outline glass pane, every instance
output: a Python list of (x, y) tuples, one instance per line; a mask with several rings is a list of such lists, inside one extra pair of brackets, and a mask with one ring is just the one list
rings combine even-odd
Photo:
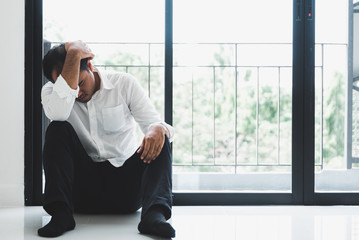
[(104, 42), (108, 43), (115, 42), (127, 43), (140, 42), (163, 42), (164, 36), (164, 5), (163, 1), (157, 0), (152, 1), (138, 0), (104, 0), (100, 1), (94, 0), (65, 0), (59, 1), (43, 0), (43, 13), (44, 39), (53, 42), (73, 40), (81, 39), (86, 42)]
[[(240, 191), (251, 192), (256, 191), (291, 192), (291, 162), (292, 91), (292, 1), (281, 0), (271, 1), (243, 1), (225, 0), (221, 1), (189, 0), (174, 0), (174, 67), (173, 71), (174, 83), (173, 95), (174, 107), (173, 115), (176, 138), (173, 144), (174, 170), (174, 183), (173, 187), (175, 191)], [(281, 8), (281, 14), (272, 14)]]
[(357, 95), (358, 91), (354, 89), (353, 84), (355, 73), (352, 68), (358, 69), (359, 63), (352, 60), (359, 56), (353, 49), (358, 49), (359, 11), (357, 0), (338, 0), (334, 1), (316, 0), (316, 42), (315, 46), (316, 50), (315, 91), (315, 190), (318, 192), (350, 192), (359, 190), (359, 175), (357, 174), (356, 155), (356, 149), (358, 145), (356, 140), (357, 103)]
[[(44, 52), (46, 53), (48, 49), (62, 42), (71, 41), (80, 39), (87, 43), (94, 53), (93, 64), (100, 70), (127, 72), (136, 77), (139, 82), (148, 94), (161, 116), (164, 116), (164, 25), (165, 14), (164, 7), (164, 1), (160, 0), (154, 0), (150, 1), (142, 0), (105, 0), (101, 1), (89, 0), (65, 0), (59, 1), (43, 0), (43, 30)], [(139, 128), (137, 129), (139, 145), (143, 135)]]

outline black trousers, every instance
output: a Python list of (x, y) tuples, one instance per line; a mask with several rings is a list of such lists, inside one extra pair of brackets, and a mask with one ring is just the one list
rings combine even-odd
[(87, 154), (71, 124), (65, 121), (52, 121), (46, 131), (45, 142), (43, 152), (43, 160), (45, 175), (44, 209), (51, 215), (53, 215), (54, 209), (59, 203), (65, 203), (72, 211), (80, 213), (131, 213), (136, 211), (142, 206), (141, 219), (145, 216), (149, 208), (154, 205), (162, 205), (166, 211), (166, 219), (171, 218), (172, 196), (172, 161), (170, 145), (168, 138), (166, 137), (164, 146), (158, 158), (149, 164), (145, 164), (140, 158), (140, 154), (134, 153), (130, 158), (126, 160), (123, 166), (117, 168), (107, 161), (103, 162), (94, 162)]

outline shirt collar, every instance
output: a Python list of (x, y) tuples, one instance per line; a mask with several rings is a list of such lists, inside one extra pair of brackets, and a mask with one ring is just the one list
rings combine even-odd
[(101, 80), (100, 90), (101, 89), (113, 89), (114, 87), (113, 85), (108, 78), (107, 73), (106, 71), (101, 71), (98, 69), (96, 69), (97, 74), (98, 73)]

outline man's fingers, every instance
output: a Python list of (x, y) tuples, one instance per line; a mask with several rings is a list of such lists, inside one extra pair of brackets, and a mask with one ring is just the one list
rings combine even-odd
[(70, 42), (66, 42), (65, 45), (65, 49), (67, 52), (70, 48), (80, 52), (81, 56), (81, 59), (86, 58), (93, 59), (95, 55), (92, 52), (88, 45), (84, 42), (80, 40), (76, 41)]
[(86, 48), (88, 52), (89, 57), (88, 55), (89, 60), (90, 59), (93, 59), (95, 55), (93, 54), (91, 48), (89, 48), (86, 44)]
[(146, 139), (144, 143), (144, 147), (141, 157), (141, 159), (145, 161), (143, 162), (147, 162), (147, 156), (149, 153), (150, 148), (151, 146), (150, 141), (146, 141)]
[(154, 149), (153, 144), (151, 145), (152, 147), (149, 151), (149, 153), (147, 157), (147, 163), (150, 163), (153, 159), (153, 157), (155, 153), (154, 154)]
[(143, 140), (142, 144), (139, 151), (137, 152), (142, 152), (141, 157), (141, 161), (142, 159), (144, 163), (150, 163), (158, 157), (162, 150), (164, 144), (165, 138), (161, 127), (156, 129), (152, 129), (149, 133), (147, 133)]
[(150, 156), (148, 156), (149, 162), (147, 163), (149, 163), (154, 160), (155, 160), (158, 155), (157, 154), (157, 150), (154, 148)]
[(152, 155), (149, 157), (150, 161), (149, 163), (157, 158), (160, 154), (162, 150), (164, 142), (164, 138), (163, 141), (156, 142), (153, 148)]
[(90, 48), (86, 46), (86, 52), (84, 53), (85, 55), (84, 59), (85, 58), (89, 58), (91, 61), (93, 59), (95, 55), (93, 54), (95, 53), (92, 53)]
[(158, 142), (152, 141), (148, 141), (146, 142), (150, 143), (147, 153), (146, 157), (144, 158), (144, 162), (147, 163), (151, 163), (151, 161), (152, 161), (158, 156), (157, 152), (158, 146)]
[(90, 53), (88, 57), (91, 61), (93, 59), (95, 55), (92, 53)]
[(153, 156), (152, 155), (152, 160), (154, 160), (159, 156), (161, 148), (160, 150), (160, 146), (158, 146), (155, 150)]
[(141, 153), (143, 150), (144, 143), (145, 139), (144, 138), (138, 150), (137, 149), (137, 153)]

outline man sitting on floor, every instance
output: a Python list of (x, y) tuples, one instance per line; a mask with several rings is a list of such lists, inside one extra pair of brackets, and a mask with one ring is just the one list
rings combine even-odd
[[(55, 237), (75, 228), (73, 213), (132, 213), (142, 207), (141, 218), (138, 229), (141, 233), (167, 237), (175, 237), (175, 231), (167, 221), (171, 217), (172, 199), (172, 161), (170, 145), (174, 134), (173, 127), (163, 122), (140, 85), (133, 76), (125, 73), (100, 71), (91, 64), (94, 55), (85, 43), (81, 41), (64, 43), (51, 49), (43, 59), (44, 74), (50, 81), (43, 86), (41, 95), (44, 111), (47, 117), (52, 120), (46, 132), (43, 154), (43, 161), (46, 181), (45, 190), (44, 208), (52, 217), (50, 222), (38, 231), (39, 235), (45, 237)], [(145, 135), (141, 145), (135, 142), (135, 120)]]

